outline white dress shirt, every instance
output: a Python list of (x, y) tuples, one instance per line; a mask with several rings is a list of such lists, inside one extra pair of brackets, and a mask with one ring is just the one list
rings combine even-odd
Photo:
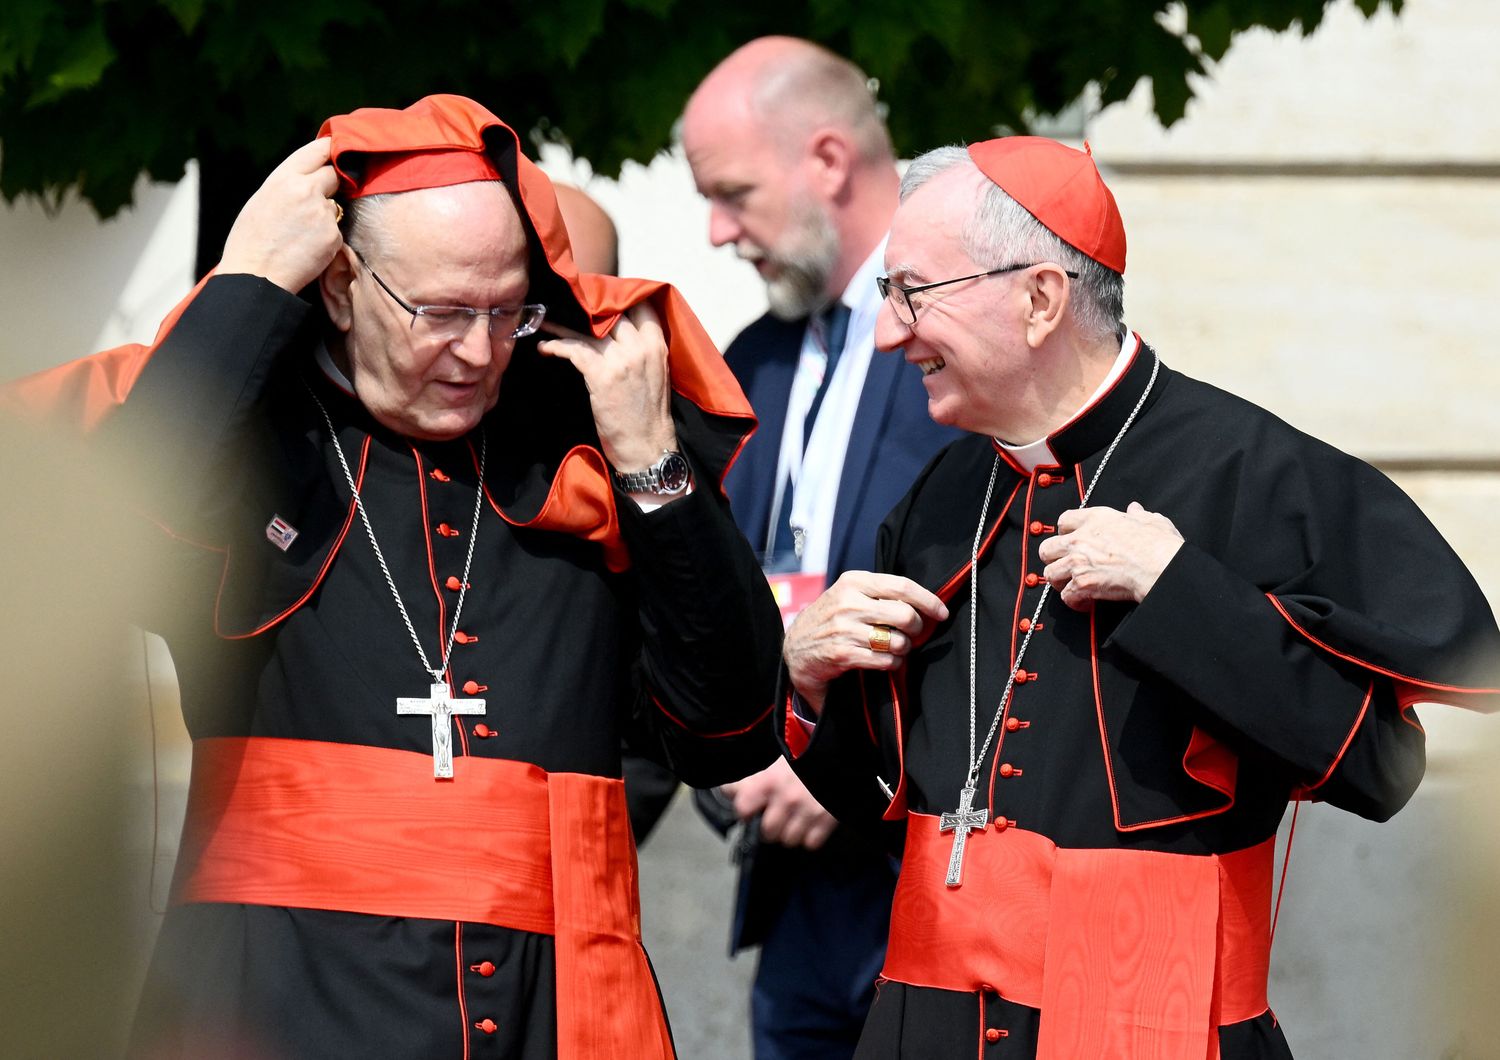
[(882, 274), (885, 246), (884, 238), (851, 278), (839, 300), (852, 310), (844, 344), (804, 453), (804, 420), (822, 381), (828, 358), (810, 327), (805, 331), (797, 369), (792, 383), (781, 444), (770, 533), (764, 547), (768, 549), (781, 515), (782, 489), (789, 476), (795, 484), (791, 525), (802, 532), (801, 571), (818, 574), (827, 571), (836, 501), (848, 444), (874, 348), (873, 335), (881, 300), (874, 279)]

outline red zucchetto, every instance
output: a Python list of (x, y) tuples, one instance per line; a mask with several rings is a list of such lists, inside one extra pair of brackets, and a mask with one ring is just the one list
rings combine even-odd
[(967, 151), (981, 171), (1062, 240), (1105, 267), (1123, 275), (1126, 259), (1126, 239), (1123, 223), (1115, 199), (1104, 182), (1088, 150), (1081, 151), (1044, 137), (1012, 136), (972, 144)]

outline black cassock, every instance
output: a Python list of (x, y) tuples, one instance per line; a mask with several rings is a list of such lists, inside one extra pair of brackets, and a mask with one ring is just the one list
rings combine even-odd
[[(429, 659), (438, 665), (459, 594), (478, 489), (479, 430), (450, 443), (413, 442), (378, 426), (317, 362), (312, 307), (257, 277), (211, 278), (146, 366), (129, 399), (101, 428), (103, 438), (146, 446), (158, 470), (150, 513), (173, 531), (165, 540), (174, 581), (169, 605), (147, 623), (167, 638), (179, 671), (184, 713), (193, 739), (251, 737), (399, 749), (432, 758), (430, 719), (396, 714), (396, 698), (426, 696), (430, 682), (361, 525), (317, 400), (328, 410), (395, 583)], [(621, 495), (617, 507), (631, 569), (612, 573), (595, 542), (507, 522), (535, 512), (566, 449), (597, 439), (577, 373), (522, 342), (505, 377), (500, 405), (486, 420), (487, 489), (450, 665), (454, 690), (487, 700), (485, 715), (454, 718), (454, 754), (532, 763), (549, 772), (619, 778), (622, 739), (667, 765), (692, 784), (714, 784), (751, 773), (775, 756), (768, 713), (781, 625), (763, 577), (716, 487), (736, 432), (679, 397), (675, 406), (681, 444), (695, 471), (695, 492), (649, 514)], [(176, 904), (167, 914), (147, 985), (134, 1049), (142, 1056), (349, 1057), (549, 1057), (556, 1053), (554, 941), (549, 935), (484, 924), (253, 904)], [(267, 538), (273, 516), (297, 532), (285, 551)], [(478, 827), (468, 840), (478, 849), (493, 840)], [(353, 812), (349, 831), (369, 829)]]
[[(946, 888), (940, 863), (917, 879), (910, 845), (892, 925), (892, 957), (857, 1054), (863, 1058), (1009, 1056), (1057, 1055), (1091, 1001), (1050, 1027), (1038, 997), (1067, 997), (1058, 941), (1076, 907), (1046, 924), (1046, 888), (1021, 888), (1015, 908), (1003, 900), (966, 911), (969, 935), (943, 936), (943, 911), (985, 871), (1010, 872), (1022, 848), (1108, 867), (1119, 851), (1176, 855), (1128, 862), (1193, 871), (1209, 857), (1252, 852), (1260, 859), (1256, 901), (1267, 896), (1270, 848), (1289, 798), (1309, 796), (1382, 821), (1408, 801), (1424, 770), (1424, 737), (1410, 704), (1434, 699), (1494, 710), (1500, 642), (1491, 610), (1463, 565), (1414, 504), (1378, 471), (1290, 427), (1256, 406), (1163, 367), (1136, 420), (1109, 461), (1089, 504), (1123, 509), (1133, 500), (1172, 519), (1185, 543), (1141, 604), (1101, 603), (1082, 613), (1049, 596), (979, 778), (974, 807), (990, 812), (989, 828), (969, 835), (963, 886)], [(956, 811), (969, 762), (970, 553), (997, 446), (971, 435), (939, 454), (881, 529), (877, 569), (911, 578), (946, 599), (951, 616), (914, 649), (902, 672), (849, 674), (834, 684), (809, 746), (794, 718), (784, 727), (799, 775), (841, 821), (887, 819), (893, 846), (921, 827), (929, 853), (947, 860), (953, 833), (938, 833), (935, 815)], [(1045, 582), (1038, 550), (1064, 511), (1076, 507), (1104, 453), (1146, 388), (1155, 356), (1144, 344), (1113, 388), (1048, 440), (1056, 460), (1026, 471), (1003, 456), (989, 510), (978, 570), (977, 746), (983, 742)], [(1162, 894), (1113, 900), (1092, 942), (1114, 954), (1091, 953), (1097, 988), (1161, 974), (1129, 941)], [(1189, 1013), (1187, 1034), (1233, 1058), (1287, 1056), (1286, 1043), (1269, 1009), (1216, 1020), (1212, 1010)], [(1207, 975), (1215, 975), (1213, 907), (1205, 935)], [(1022, 956), (988, 963), (973, 951), (1009, 947)], [(1094, 901), (1113, 884), (1097, 878), (1080, 890)], [(970, 987), (943, 963), (973, 965)]]

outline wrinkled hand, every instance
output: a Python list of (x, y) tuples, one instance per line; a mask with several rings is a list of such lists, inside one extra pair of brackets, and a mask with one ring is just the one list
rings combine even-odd
[(628, 310), (604, 340), (575, 332), (546, 320), (541, 329), (553, 337), (537, 343), (540, 353), (569, 361), (583, 377), (605, 457), (618, 472), (642, 471), (656, 463), (663, 451), (678, 449), (670, 402), (670, 381), (665, 338), (657, 314), (644, 302)]
[(331, 139), (324, 137), (308, 143), (288, 156), (244, 205), (230, 231), (217, 272), (221, 274), (243, 273), (261, 276), (294, 294), (320, 275), (344, 243), (335, 219), (339, 211), (331, 199), (338, 187), (338, 176), (329, 162)]
[(803, 847), (812, 851), (820, 848), (836, 828), (836, 821), (816, 800), (792, 770), (790, 765), (783, 757), (764, 770), (735, 783), (724, 785), (722, 790), (732, 801), (737, 816), (743, 821), (761, 814), (760, 834), (764, 840), (790, 847)]
[(1160, 514), (1149, 512), (1138, 502), (1132, 502), (1124, 512), (1104, 506), (1070, 510), (1060, 515), (1057, 535), (1040, 543), (1039, 556), (1046, 565), (1043, 573), (1065, 604), (1077, 610), (1088, 610), (1098, 599), (1138, 602), (1144, 599), (1184, 541), (1171, 520)]
[[(783, 652), (794, 687), (814, 712), (820, 714), (828, 683), (851, 669), (890, 670), (901, 665), (915, 638), (930, 623), (947, 619), (948, 608), (936, 595), (909, 579), (892, 575), (848, 570), (796, 618), (786, 633)], [(873, 650), (870, 637), (876, 624), (891, 628), (889, 652)]]

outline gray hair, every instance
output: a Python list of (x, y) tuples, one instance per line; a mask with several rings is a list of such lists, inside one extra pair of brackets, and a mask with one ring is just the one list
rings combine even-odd
[[(1079, 275), (1071, 284), (1072, 313), (1080, 329), (1091, 338), (1100, 339), (1123, 334), (1123, 276), (1093, 260), (1062, 240), (997, 185), (986, 178), (981, 194), (961, 235), (961, 247), (978, 266), (988, 269), (1023, 262), (1051, 261)], [(915, 158), (905, 171), (899, 192), (902, 201), (939, 174), (964, 165), (978, 174), (979, 170), (966, 148), (946, 145)]]
[(385, 209), (398, 193), (391, 192), (364, 196), (348, 200), (345, 204), (344, 214), (340, 225), (345, 243), (362, 254), (380, 259), (387, 259), (395, 254), (394, 238), (382, 218)]

